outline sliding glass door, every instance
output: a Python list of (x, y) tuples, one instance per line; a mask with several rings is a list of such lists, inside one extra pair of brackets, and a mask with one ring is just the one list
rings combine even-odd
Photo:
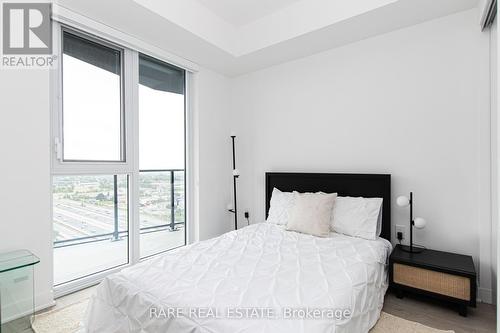
[(185, 71), (154, 58), (69, 28), (60, 27), (61, 60), (58, 99), (59, 106), (54, 115), (53, 195), (54, 285), (63, 289), (86, 278), (85, 281), (97, 280), (111, 270), (186, 244), (185, 115)]
[(186, 245), (185, 230), (185, 125), (184, 71), (152, 58), (141, 54), (139, 58), (139, 156), (140, 178), (140, 257), (144, 258), (174, 248)]

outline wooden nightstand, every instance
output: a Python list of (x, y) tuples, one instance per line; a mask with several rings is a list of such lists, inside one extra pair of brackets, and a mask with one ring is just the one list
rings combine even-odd
[(401, 246), (397, 245), (391, 254), (389, 264), (390, 285), (396, 291), (397, 297), (402, 298), (404, 291), (410, 291), (419, 294), (435, 297), (458, 305), (460, 315), (467, 316), (467, 306), (476, 307), (476, 273), (472, 257), (468, 256), (432, 250), (425, 250), (421, 253), (415, 254), (408, 253), (401, 250)]

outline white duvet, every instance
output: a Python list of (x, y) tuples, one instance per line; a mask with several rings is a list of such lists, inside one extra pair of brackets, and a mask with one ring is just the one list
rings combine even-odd
[(286, 333), (293, 332), (367, 332), (376, 322), (380, 314), (387, 285), (386, 261), (391, 249), (390, 243), (382, 238), (372, 241), (332, 233), (330, 238), (322, 238), (286, 231), (282, 227), (269, 223), (259, 223), (214, 238), (172, 251), (109, 276), (100, 284), (95, 295), (91, 298), (84, 322), (83, 331), (104, 333), (119, 332), (217, 333), (260, 332)]

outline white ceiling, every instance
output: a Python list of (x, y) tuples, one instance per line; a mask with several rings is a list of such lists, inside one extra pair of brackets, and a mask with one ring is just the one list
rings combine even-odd
[(258, 19), (269, 15), (300, 0), (196, 0), (201, 4), (218, 16), (229, 23), (237, 27), (245, 25)]
[[(378, 35), (476, 7), (479, 0), (206, 0), (55, 0), (63, 7), (107, 25), (176, 56), (229, 76), (236, 76), (295, 59), (303, 57)], [(246, 17), (240, 16), (243, 11), (250, 13)], [(244, 24), (237, 26), (227, 20)], [(226, 7), (222, 5), (227, 3), (234, 3)], [(225, 8), (216, 10), (217, 5)], [(478, 13), (478, 34), (480, 32)], [(255, 3), (262, 5), (257, 9)], [(221, 19), (223, 15), (231, 18)], [(205, 7), (208, 2), (211, 8)], [(240, 2), (241, 8), (235, 5)]]

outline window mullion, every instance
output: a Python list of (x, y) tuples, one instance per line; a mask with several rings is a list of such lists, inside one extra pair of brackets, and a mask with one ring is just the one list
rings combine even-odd
[(138, 51), (125, 50), (126, 92), (126, 104), (127, 108), (125, 109), (127, 134), (128, 143), (127, 146), (127, 151), (131, 167), (130, 200), (129, 226), (130, 228), (130, 257), (131, 263), (137, 263), (140, 259), (140, 229), (139, 206), (139, 121), (138, 98), (139, 74), (139, 70)]

